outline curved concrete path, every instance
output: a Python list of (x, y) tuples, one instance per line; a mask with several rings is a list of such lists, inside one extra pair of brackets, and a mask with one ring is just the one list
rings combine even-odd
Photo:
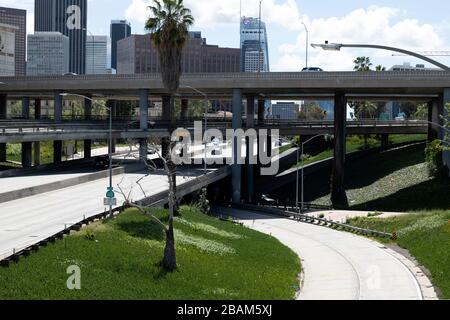
[(393, 251), (374, 241), (349, 233), (337, 231), (327, 228), (286, 219), (226, 208), (217, 208), (216, 214), (234, 217), (248, 227), (273, 236), (289, 247), (301, 257), (303, 270), (302, 288), (298, 297), (299, 300), (423, 300), (423, 295), (417, 279)]

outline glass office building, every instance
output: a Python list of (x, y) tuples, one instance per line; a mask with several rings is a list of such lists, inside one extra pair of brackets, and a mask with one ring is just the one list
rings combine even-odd
[(268, 44), (266, 27), (265, 23), (257, 18), (246, 17), (242, 17), (240, 27), (240, 37), (241, 59), (241, 72), (270, 72), (269, 61)]

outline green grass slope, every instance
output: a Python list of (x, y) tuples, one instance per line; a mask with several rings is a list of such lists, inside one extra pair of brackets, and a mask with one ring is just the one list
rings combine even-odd
[[(143, 216), (134, 210), (130, 210), (105, 223), (96, 223), (81, 231), (42, 249), (36, 253), (7, 268), (0, 268), (0, 299), (211, 299), (292, 299), (298, 289), (297, 277), (300, 271), (300, 263), (298, 257), (289, 249), (274, 238), (251, 230), (231, 222), (223, 221), (203, 215), (193, 208), (182, 207), (182, 217), (175, 219), (177, 256), (179, 267), (175, 272), (166, 273), (160, 267), (164, 246), (164, 234), (158, 226), (147, 217)], [(78, 265), (81, 269), (81, 290), (72, 291), (67, 289), (66, 282), (69, 276), (66, 271), (70, 265)], [(157, 215), (163, 219), (167, 216), (166, 210), (157, 210)], [(93, 240), (88, 240), (86, 235), (93, 235)]]

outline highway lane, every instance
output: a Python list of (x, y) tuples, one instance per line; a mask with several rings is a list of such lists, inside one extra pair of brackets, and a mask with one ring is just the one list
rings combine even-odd
[[(61, 231), (66, 227), (79, 222), (85, 218), (104, 212), (107, 208), (102, 204), (108, 182), (107, 178), (83, 184), (18, 200), (2, 203), (0, 213), (0, 260), (18, 251), (47, 238)], [(131, 191), (131, 199), (137, 201), (151, 195), (157, 194), (168, 189), (167, 176), (160, 174), (154, 174), (143, 179), (141, 185), (146, 192), (146, 196), (135, 182), (143, 177), (143, 173), (133, 173), (114, 176), (114, 187), (120, 182), (126, 192)], [(181, 171), (177, 178), (177, 184), (181, 185), (203, 174), (202, 170)], [(121, 195), (117, 193), (118, 204), (123, 203), (124, 199)]]

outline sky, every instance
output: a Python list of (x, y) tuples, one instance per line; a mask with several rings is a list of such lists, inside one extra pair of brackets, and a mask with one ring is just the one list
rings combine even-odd
[[(303, 23), (308, 27), (310, 43), (322, 43), (326, 40), (332, 42), (388, 45), (415, 51), (450, 51), (450, 2), (439, 0), (389, 0), (317, 0), (313, 1), (291, 0), (262, 0), (262, 18), (267, 24), (270, 63), (271, 71), (299, 71), (305, 66), (306, 54), (306, 32)], [(191, 31), (201, 31), (209, 44), (215, 44), (225, 47), (239, 47), (239, 26), (240, 2), (242, 2), (242, 15), (258, 17), (259, 0), (184, 0), (185, 6), (191, 9), (196, 22)], [(128, 19), (132, 25), (132, 34), (145, 34), (144, 23), (150, 12), (146, 8), (153, 0), (88, 0), (88, 28), (93, 34), (109, 35), (110, 19)], [(309, 48), (309, 66), (320, 67), (327, 71), (352, 70), (354, 58), (358, 56), (369, 56), (374, 64), (388, 67), (406, 62), (413, 64), (424, 62), (405, 56), (392, 56), (391, 52), (366, 49), (344, 49), (340, 52), (327, 52)], [(13, 7), (26, 9), (28, 13), (28, 33), (33, 33), (34, 15), (34, 0), (0, 0), (0, 6)], [(434, 57), (440, 62), (450, 65), (450, 57)]]

